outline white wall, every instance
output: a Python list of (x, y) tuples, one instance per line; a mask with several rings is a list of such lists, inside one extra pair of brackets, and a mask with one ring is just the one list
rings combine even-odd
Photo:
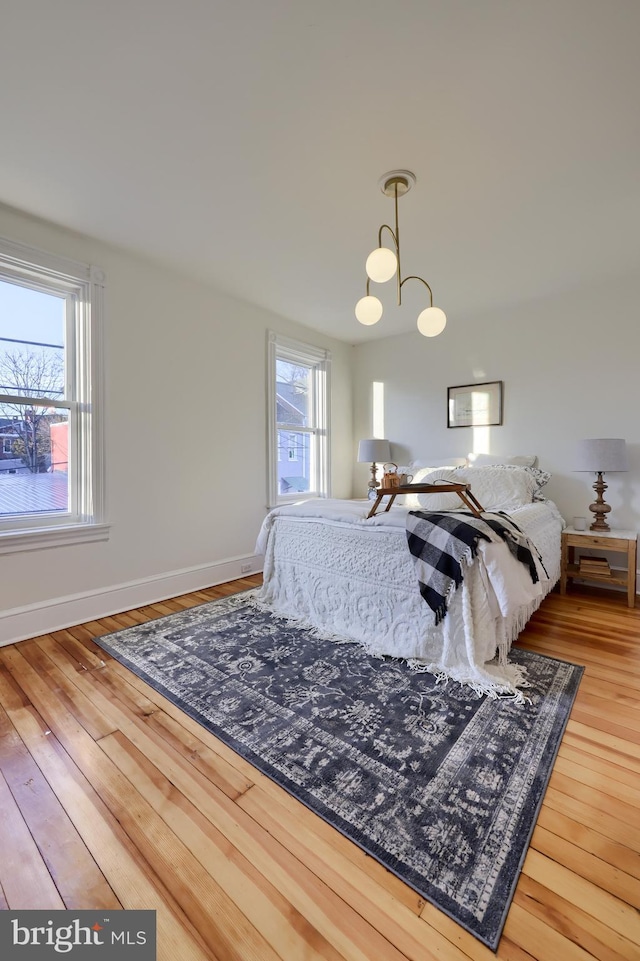
[[(356, 437), (371, 437), (371, 385), (375, 380), (385, 385), (385, 434), (390, 440), (395, 461), (402, 463), (416, 457), (463, 456), (474, 449), (474, 431), (469, 428), (446, 428), (446, 387), (495, 380), (504, 381), (504, 424), (489, 429), (487, 439), (478, 432), (476, 449), (497, 453), (537, 453), (540, 465), (554, 474), (546, 489), (569, 522), (575, 514), (590, 517), (588, 506), (595, 497), (591, 486), (595, 476), (572, 472), (575, 441), (588, 437), (622, 437), (628, 441), (630, 472), (605, 475), (609, 487), (604, 499), (613, 507), (608, 521), (612, 527), (640, 530), (640, 427), (638, 413), (638, 381), (640, 362), (640, 324), (637, 316), (640, 272), (593, 285), (474, 317), (449, 317), (446, 332), (434, 339), (423, 338), (417, 332), (356, 346), (354, 376), (354, 425)], [(354, 474), (355, 490), (366, 488), (367, 468), (358, 464)]]
[(636, 313), (640, 273), (478, 316), (450, 317), (446, 332), (435, 340), (408, 333), (352, 348), (132, 255), (0, 206), (0, 235), (103, 267), (107, 275), (105, 344), (107, 359), (106, 408), (108, 510), (113, 532), (107, 542), (0, 556), (0, 643), (46, 631), (240, 575), (240, 564), (252, 560), (256, 535), (266, 508), (265, 349), (268, 328), (332, 350), (333, 496), (364, 495), (368, 477), (368, 466), (355, 464), (358, 438), (372, 436), (371, 383), (385, 384), (385, 434), (391, 440), (394, 458), (461, 456), (474, 448), (473, 430), (446, 428), (446, 387), (485, 380), (505, 381), (505, 425), (490, 429), (489, 450), (498, 453), (535, 453), (553, 476), (547, 490), (567, 518), (588, 514), (592, 477), (571, 472), (574, 443), (580, 437), (613, 436), (627, 438), (631, 469), (627, 474), (607, 475), (611, 526), (640, 529), (640, 433), (637, 410), (640, 329)]
[(333, 496), (351, 495), (352, 424), (351, 366), (352, 348), (139, 258), (0, 206), (0, 235), (104, 268), (107, 277), (105, 340), (106, 366), (107, 504), (112, 530), (108, 542), (0, 555), (0, 643), (46, 631), (240, 575), (241, 562), (251, 561), (259, 569), (252, 550), (266, 509), (266, 340), (268, 329), (332, 350)]

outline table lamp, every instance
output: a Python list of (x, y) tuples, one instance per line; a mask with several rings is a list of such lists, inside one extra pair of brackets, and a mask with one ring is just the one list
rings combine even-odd
[(592, 488), (596, 491), (596, 501), (588, 506), (594, 516), (594, 520), (590, 527), (591, 531), (609, 531), (610, 529), (605, 516), (612, 508), (604, 502), (603, 495), (608, 486), (603, 479), (603, 474), (607, 472), (622, 472), (628, 470), (628, 461), (626, 443), (624, 439), (614, 438), (582, 439), (578, 445), (575, 471), (594, 472), (597, 476)]
[(368, 486), (369, 495), (377, 489), (378, 485), (376, 475), (377, 463), (384, 463), (390, 461), (391, 457), (390, 444), (388, 440), (384, 439), (365, 439), (359, 441), (358, 458), (358, 462), (367, 462), (371, 463), (371, 475)]

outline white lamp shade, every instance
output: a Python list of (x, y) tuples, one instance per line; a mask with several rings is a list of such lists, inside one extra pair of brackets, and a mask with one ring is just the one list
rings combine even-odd
[(387, 439), (375, 439), (368, 439), (360, 440), (358, 451), (358, 461), (370, 463), (384, 463), (391, 460), (390, 442)]
[(444, 330), (447, 320), (444, 311), (437, 307), (429, 307), (422, 311), (418, 317), (417, 322), (417, 326), (419, 331), (423, 336), (432, 337), (439, 335)]
[(380, 320), (383, 312), (383, 307), (381, 302), (376, 296), (368, 295), (358, 301), (355, 308), (355, 314), (358, 321), (362, 324), (368, 326), (375, 324)]
[(380, 247), (370, 253), (366, 261), (366, 272), (369, 278), (375, 282), (379, 283), (383, 283), (391, 279), (394, 275), (397, 269), (397, 258), (395, 253), (390, 248)]
[(628, 457), (625, 439), (616, 438), (598, 438), (594, 439), (583, 439), (578, 444), (575, 470), (593, 472), (615, 472), (628, 470)]

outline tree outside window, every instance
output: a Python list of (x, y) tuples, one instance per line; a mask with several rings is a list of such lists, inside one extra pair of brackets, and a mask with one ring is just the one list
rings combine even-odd
[(66, 422), (66, 417), (48, 407), (37, 404), (35, 398), (45, 399), (62, 396), (64, 374), (63, 347), (37, 347), (26, 344), (19, 348), (9, 342), (0, 340), (0, 389), (4, 393), (16, 397), (25, 398), (24, 402), (6, 400), (0, 403), (0, 415), (15, 437), (10, 443), (10, 452), (14, 458), (19, 458), (26, 469), (31, 473), (44, 473), (52, 468), (51, 424)]

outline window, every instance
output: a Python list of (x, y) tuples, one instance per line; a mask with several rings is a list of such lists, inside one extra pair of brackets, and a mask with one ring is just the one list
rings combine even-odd
[(329, 389), (330, 355), (327, 351), (283, 338), (270, 332), (268, 345), (269, 425), (269, 507), (305, 496), (329, 496)]
[(104, 469), (102, 416), (102, 360), (101, 341), (104, 274), (98, 269), (0, 239), (0, 433), (3, 437), (0, 465), (0, 553), (107, 538), (108, 530), (104, 521)]

